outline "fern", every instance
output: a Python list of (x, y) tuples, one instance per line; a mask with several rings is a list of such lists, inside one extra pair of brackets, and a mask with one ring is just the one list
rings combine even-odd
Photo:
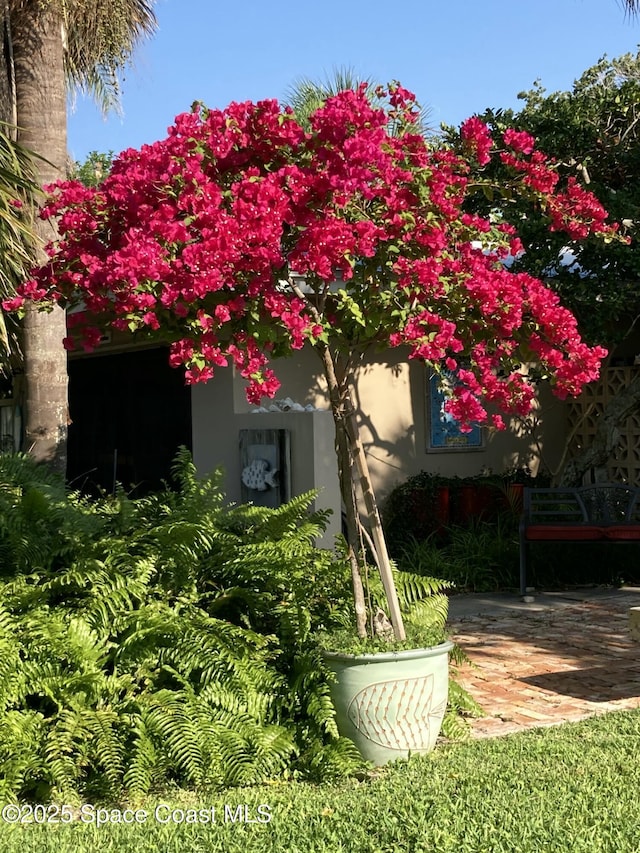
[[(277, 509), (225, 505), (219, 471), (199, 479), (187, 450), (181, 450), (172, 471), (175, 486), (134, 501), (119, 488), (113, 497), (90, 501), (64, 489), (63, 483), (24, 457), (0, 457), (0, 556), (5, 562), (0, 585), (0, 797), (118, 798), (142, 794), (169, 781), (194, 787), (254, 784), (275, 777), (334, 778), (363, 768), (354, 745), (338, 737), (327, 675), (318, 652), (318, 631), (350, 622), (350, 575), (346, 560), (313, 544), (326, 523), (326, 513), (312, 511), (313, 492)], [(399, 594), (420, 620), (440, 625), (447, 610), (440, 582), (397, 572)], [(371, 576), (372, 601), (382, 594), (378, 579)]]
[(327, 743), (317, 743), (307, 766), (302, 766), (303, 776), (308, 776), (315, 780), (323, 782), (333, 781), (346, 776), (364, 772), (366, 765), (359, 752), (351, 740), (342, 737)]
[(42, 778), (43, 761), (40, 753), (45, 734), (45, 726), (42, 716), (33, 711), (13, 710), (2, 715), (0, 719), (0, 765), (2, 769), (0, 776), (0, 795), (5, 801), (15, 798), (19, 792), (26, 790), (31, 780)]
[(483, 717), (484, 711), (463, 686), (456, 682), (455, 675), (449, 678), (449, 687), (448, 704), (442, 725), (442, 735), (452, 740), (465, 739), (469, 734), (468, 717)]
[(193, 699), (182, 691), (163, 690), (153, 694), (152, 702), (145, 716), (145, 723), (149, 731), (157, 737), (172, 764), (187, 782), (197, 786), (203, 782), (205, 764), (203, 758), (201, 731), (191, 707)]
[(85, 712), (87, 725), (91, 733), (91, 748), (94, 764), (103, 770), (105, 778), (110, 784), (110, 791), (117, 791), (122, 784), (123, 770), (127, 756), (121, 733), (122, 722), (117, 712), (111, 709), (104, 709), (98, 708), (94, 711)]
[(143, 794), (149, 791), (155, 780), (159, 781), (163, 775), (161, 759), (153, 738), (148, 730), (143, 713), (139, 713), (133, 718), (130, 727), (130, 733), (131, 741), (127, 764), (122, 780), (124, 788), (133, 796)]

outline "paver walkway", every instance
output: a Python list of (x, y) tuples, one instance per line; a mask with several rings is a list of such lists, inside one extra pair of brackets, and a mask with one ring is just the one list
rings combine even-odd
[(473, 736), (480, 737), (501, 735), (535, 726), (551, 725), (584, 718), (602, 712), (640, 707), (640, 642), (631, 639), (628, 627), (629, 607), (640, 606), (640, 588), (624, 588), (619, 590), (599, 589), (537, 595), (533, 604), (523, 604), (517, 596), (454, 596), (450, 601), (450, 624), (455, 638), (475, 666), (464, 665), (460, 671), (460, 680), (485, 711), (485, 717), (472, 721)]

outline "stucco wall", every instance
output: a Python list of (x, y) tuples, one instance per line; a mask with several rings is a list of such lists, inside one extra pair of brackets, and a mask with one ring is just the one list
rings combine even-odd
[[(221, 465), (224, 472), (226, 494), (230, 501), (241, 502), (241, 487), (240, 432), (244, 430), (289, 430), (291, 494), (297, 496), (313, 489), (320, 490), (314, 506), (332, 511), (330, 522), (320, 544), (330, 547), (336, 534), (340, 532), (340, 497), (335, 453), (333, 420), (329, 411), (253, 414), (246, 403), (242, 384), (235, 380), (231, 370), (221, 370), (209, 384), (193, 386), (192, 394), (193, 454), (198, 471), (207, 472)], [(257, 494), (253, 497), (258, 504), (261, 495)]]
[[(480, 450), (427, 452), (427, 369), (421, 364), (407, 361), (403, 350), (394, 350), (363, 366), (358, 373), (358, 393), (356, 401), (360, 411), (360, 429), (378, 498), (382, 501), (394, 486), (422, 470), (453, 476), (475, 475), (488, 470), (495, 472), (528, 464), (535, 472), (539, 462), (539, 450), (529, 436), (520, 436), (513, 430), (502, 433), (487, 433), (484, 447)], [(316, 354), (309, 349), (275, 362), (274, 367), (282, 385), (277, 398), (289, 397), (304, 405), (309, 404), (325, 411), (310, 417), (300, 414), (264, 415), (271, 427), (292, 429), (292, 483), (294, 494), (316, 487), (324, 489), (320, 505), (335, 508), (334, 531), (339, 527), (337, 472), (333, 449), (333, 424)], [(243, 381), (229, 368), (218, 370), (213, 380), (205, 385), (191, 386), (193, 456), (198, 469), (202, 474), (222, 465), (226, 472), (226, 489), (230, 500), (240, 501), (240, 477), (239, 430), (255, 422), (245, 395)], [(543, 387), (540, 394), (539, 426), (543, 463), (552, 470), (558, 463), (567, 435), (567, 406), (557, 400)], [(139, 348), (113, 341), (102, 346), (96, 356)]]
[[(516, 431), (486, 432), (484, 448), (478, 450), (427, 452), (427, 371), (424, 365), (407, 361), (399, 349), (367, 364), (358, 371), (358, 400), (361, 434), (368, 458), (376, 491), (381, 502), (395, 485), (424, 469), (450, 476), (468, 476), (488, 471), (499, 472), (512, 467), (528, 465), (535, 471), (539, 461), (537, 449), (529, 436), (518, 435)], [(193, 442), (195, 463), (201, 471), (222, 463), (227, 467), (229, 496), (234, 500), (234, 484), (239, 480), (237, 444), (238, 417), (230, 421), (232, 415), (248, 414), (254, 407), (246, 402), (243, 381), (229, 370), (220, 370), (212, 382), (193, 388)], [(273, 365), (282, 385), (277, 398), (290, 397), (297, 402), (327, 409), (328, 405), (323, 380), (319, 377), (317, 356), (311, 350), (305, 350), (288, 359), (281, 359)], [(539, 434), (545, 463), (552, 468), (558, 462), (566, 437), (566, 408), (543, 387), (541, 394)], [(275, 415), (262, 417), (285, 418), (285, 424), (294, 424), (295, 414)]]

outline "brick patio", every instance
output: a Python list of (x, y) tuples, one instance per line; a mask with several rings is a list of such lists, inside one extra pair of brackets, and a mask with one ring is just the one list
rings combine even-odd
[(465, 602), (464, 610), (452, 599), (450, 622), (454, 637), (475, 666), (465, 665), (460, 671), (460, 680), (485, 711), (485, 716), (472, 722), (473, 736), (478, 737), (501, 735), (536, 726), (552, 725), (610, 711), (640, 707), (640, 642), (632, 638), (629, 628), (629, 607), (640, 606), (640, 589), (596, 590), (568, 594), (552, 599), (537, 595), (534, 605), (492, 606), (486, 597), (474, 615), (472, 602)]

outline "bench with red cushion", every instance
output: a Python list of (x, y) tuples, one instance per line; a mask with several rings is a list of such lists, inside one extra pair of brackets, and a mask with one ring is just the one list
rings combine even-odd
[(553, 488), (524, 488), (523, 511), (520, 523), (520, 579), (521, 593), (525, 595), (527, 587), (527, 552), (529, 544), (544, 541), (583, 542), (640, 543), (640, 490), (626, 485), (603, 483), (574, 488), (563, 487)]

